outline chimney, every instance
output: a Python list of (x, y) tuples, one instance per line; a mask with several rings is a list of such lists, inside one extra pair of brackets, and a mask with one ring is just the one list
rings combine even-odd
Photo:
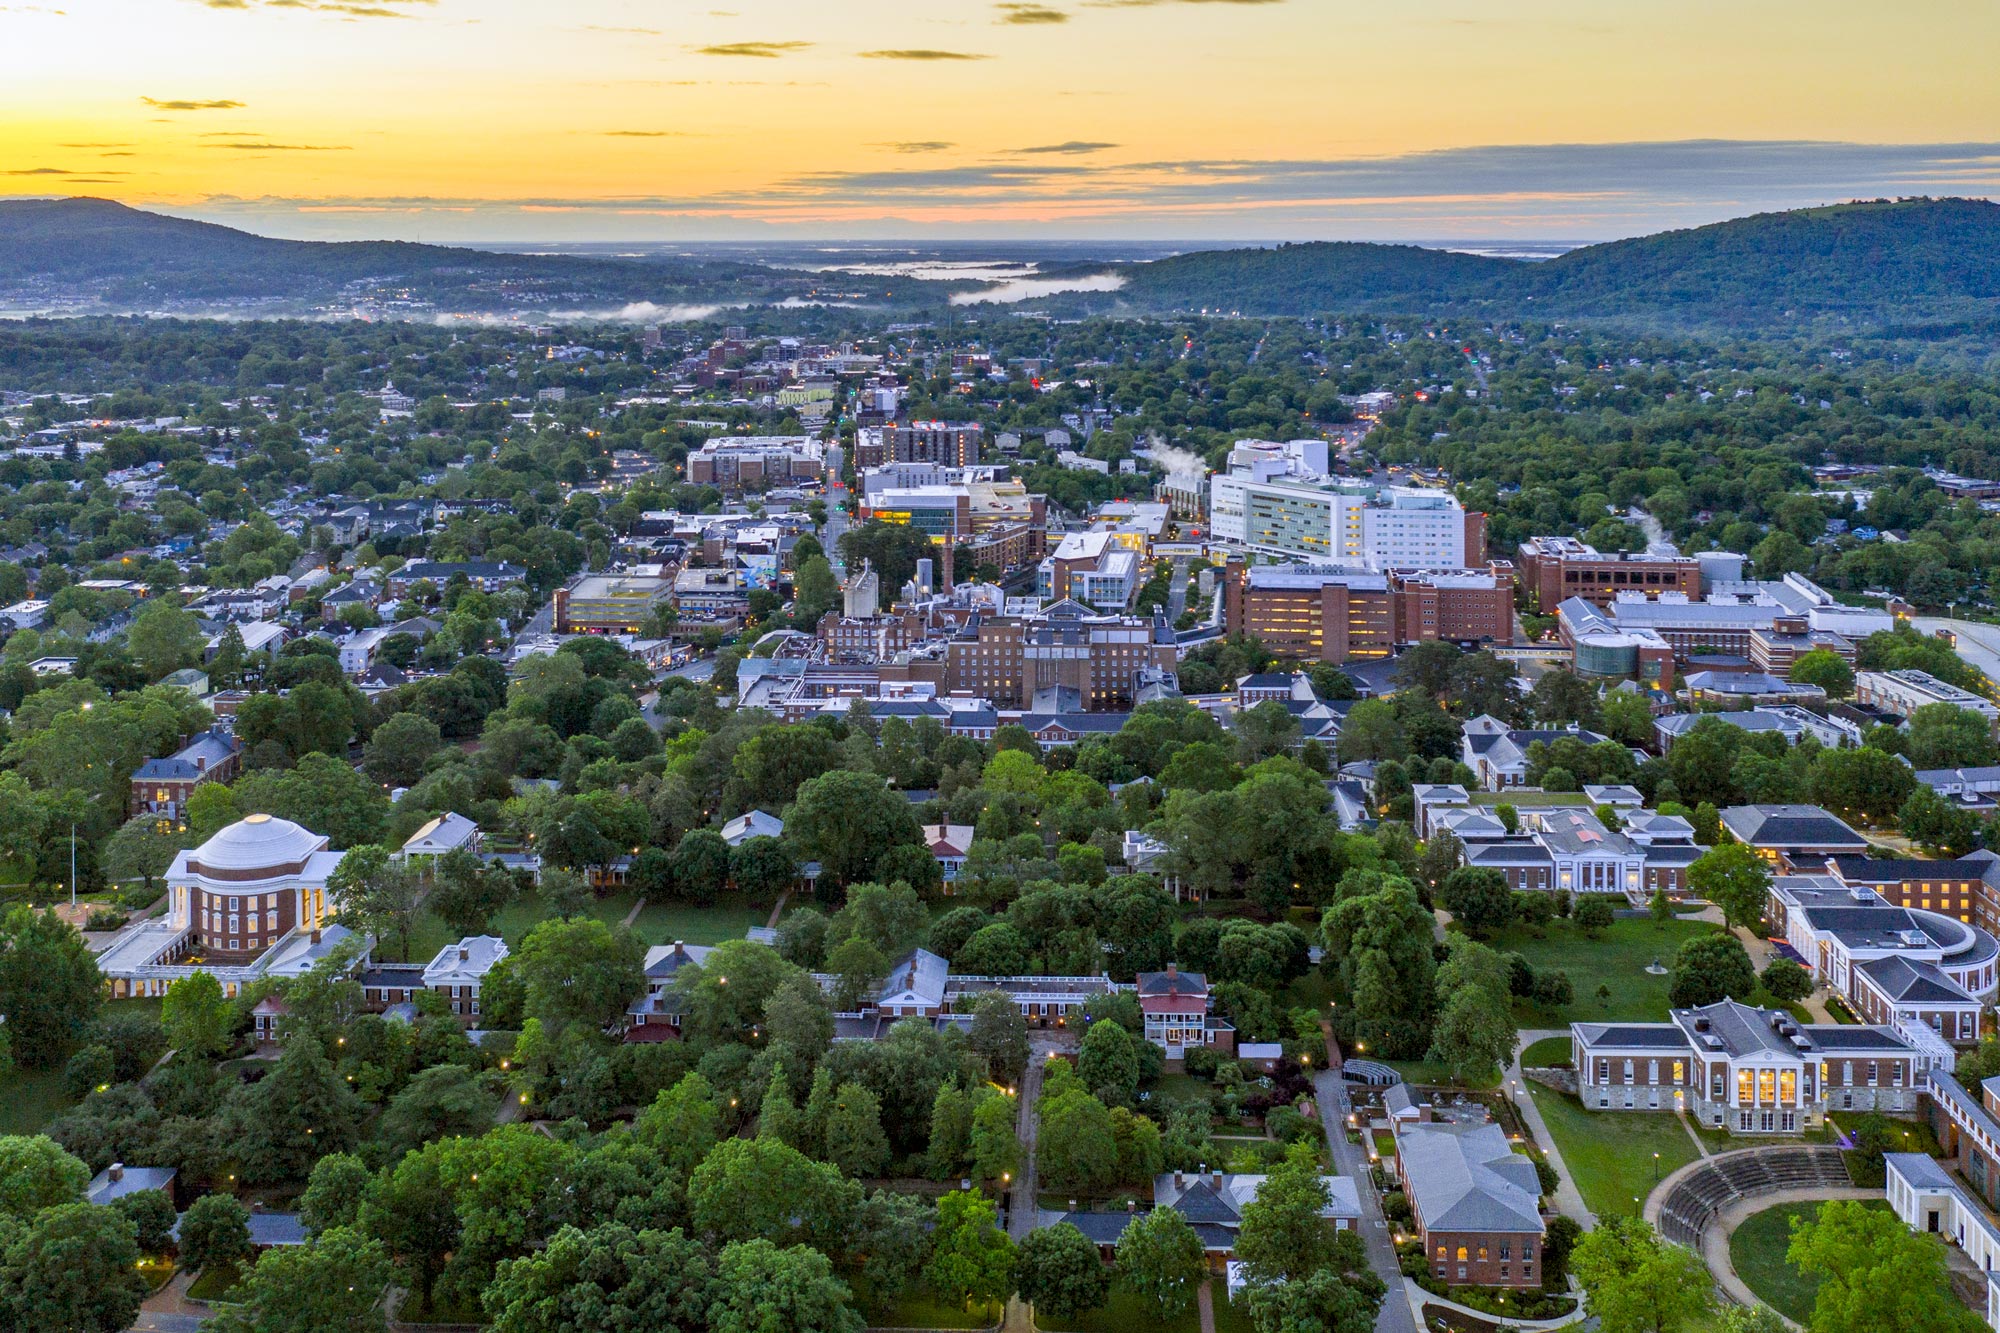
[(1173, 1177), (1173, 1181), (1174, 1187), (1177, 1193), (1185, 1189), (1185, 1179), (1184, 1174), (1181, 1170), (1176, 1170)]
[(1220, 1170), (1212, 1174), (1211, 1179), (1211, 1187), (1218, 1192), (1222, 1191), (1223, 1185), (1223, 1174)]
[(124, 1166), (122, 1162), (113, 1162), (107, 1170), (108, 1179), (113, 1183), (122, 1182), (124, 1175)]
[(470, 956), (470, 951), (468, 947), (461, 945), (458, 951), (460, 962), (469, 962)]
[(320, 943), (322, 938), (322, 932), (319, 927), (315, 927), (311, 932), (310, 938), (312, 944), (316, 945)]
[(260, 1200), (253, 1200), (249, 1203), (249, 1211), (253, 1214), (262, 1214), (265, 1209), (264, 1203)]
[(1165, 972), (1168, 978), (1173, 979), (1178, 977), (1177, 963), (1170, 961), (1166, 966)]

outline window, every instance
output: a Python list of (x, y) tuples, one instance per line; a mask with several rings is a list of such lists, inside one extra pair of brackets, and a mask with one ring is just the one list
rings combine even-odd
[(1464, 1246), (1457, 1247), (1456, 1256), (1457, 1260), (1462, 1264), (1468, 1260), (1468, 1249)]

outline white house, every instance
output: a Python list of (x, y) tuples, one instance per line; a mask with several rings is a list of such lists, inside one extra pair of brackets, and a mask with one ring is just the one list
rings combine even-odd
[(445, 996), (450, 1002), (452, 1012), (464, 1019), (476, 1020), (480, 1013), (480, 991), (485, 977), (495, 964), (508, 956), (510, 950), (503, 940), (494, 936), (476, 936), (463, 939), (442, 949), (422, 972), (424, 987)]

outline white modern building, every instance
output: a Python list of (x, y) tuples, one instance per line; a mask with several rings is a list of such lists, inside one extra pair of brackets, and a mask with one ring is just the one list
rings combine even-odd
[(1955, 706), (1982, 715), (1990, 726), (2000, 724), (2000, 706), (1985, 697), (1951, 684), (1921, 670), (1903, 669), (1877, 672), (1865, 671), (1855, 675), (1855, 695), (1857, 702), (1879, 708), (1906, 718), (1924, 706), (1941, 703)]
[(1210, 519), (1214, 537), (1268, 555), (1365, 564), (1376, 569), (1461, 569), (1467, 564), (1467, 513), (1455, 497), (1442, 491), (1347, 482), (1308, 481), (1285, 475), (1276, 463), (1260, 462), (1251, 467), (1217, 475), (1210, 479)]

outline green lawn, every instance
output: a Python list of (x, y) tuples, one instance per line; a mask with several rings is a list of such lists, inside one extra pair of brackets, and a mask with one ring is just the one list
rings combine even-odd
[(1565, 1036), (1542, 1038), (1526, 1046), (1520, 1055), (1523, 1068), (1539, 1067), (1548, 1068), (1570, 1066), (1573, 1054), (1571, 1038)]
[[(1461, 1086), (1444, 1063), (1416, 1060), (1412, 1061), (1380, 1061), (1401, 1073), (1405, 1082), (1415, 1086)], [(1496, 1066), (1489, 1078), (1477, 1080), (1467, 1086), (1474, 1089), (1484, 1089), (1498, 1086), (1502, 1073)]]
[(696, 907), (681, 903), (647, 903), (634, 923), (634, 931), (649, 944), (663, 944), (678, 940), (691, 944), (711, 945), (744, 937), (748, 929), (765, 925), (770, 915), (770, 904), (754, 904), (733, 895), (709, 907)]
[(934, 1300), (928, 1293), (917, 1291), (908, 1293), (886, 1308), (867, 1310), (866, 1317), (869, 1326), (883, 1328), (943, 1329), (984, 1329), (993, 1327), (999, 1320), (1000, 1307), (983, 1306), (970, 1311)]
[[(1657, 924), (1647, 917), (1618, 918), (1593, 941), (1565, 921), (1552, 922), (1540, 939), (1520, 925), (1497, 933), (1490, 942), (1497, 949), (1519, 953), (1538, 972), (1560, 970), (1568, 976), (1574, 994), (1572, 1004), (1552, 1012), (1516, 1002), (1517, 1021), (1524, 1026), (1549, 1027), (1576, 1021), (1664, 1021), (1667, 1017), (1669, 975), (1651, 975), (1644, 969), (1656, 959), (1668, 968), (1679, 946), (1687, 940), (1719, 929), (1710, 923), (1677, 920)], [(1607, 1001), (1598, 999), (1600, 986), (1610, 993)]]
[[(1803, 1276), (1785, 1260), (1793, 1220), (1817, 1215), (1817, 1203), (1782, 1204), (1752, 1215), (1732, 1233), (1729, 1241), (1731, 1261), (1741, 1279), (1758, 1296), (1788, 1318), (1803, 1323), (1810, 1319), (1819, 1284), (1818, 1279)], [(1863, 1206), (1873, 1209), (1887, 1209), (1887, 1200), (1863, 1200)]]
[(1590, 809), (1590, 801), (1581, 793), (1566, 793), (1539, 791), (1481, 792), (1470, 793), (1473, 805), (1491, 808), (1509, 804), (1517, 809), (1575, 807)]
[[(679, 903), (646, 904), (634, 923), (635, 932), (649, 945), (681, 940), (693, 944), (714, 944), (743, 937), (749, 927), (763, 925), (768, 918), (770, 907), (753, 905), (733, 895), (708, 908)], [(495, 916), (491, 929), (514, 947), (549, 914), (543, 902), (531, 893), (522, 895)], [(427, 962), (459, 936), (429, 911), (420, 913), (411, 934), (407, 961)], [(590, 900), (584, 914), (615, 927), (623, 922), (638, 901), (637, 893), (621, 892)], [(394, 940), (384, 947), (383, 957), (395, 961), (396, 953)]]
[(65, 1091), (61, 1070), (38, 1071), (16, 1068), (0, 1078), (0, 1133), (12, 1135), (40, 1133), (53, 1118), (74, 1104)]
[(201, 1271), (189, 1287), (187, 1293), (190, 1298), (199, 1301), (212, 1301), (225, 1299), (240, 1280), (240, 1272), (235, 1264), (220, 1264)]
[(1528, 1088), (1587, 1206), (1595, 1213), (1637, 1215), (1656, 1182), (1697, 1157), (1695, 1146), (1675, 1115), (1668, 1112), (1586, 1111), (1576, 1099), (1531, 1083)]
[[(1037, 1313), (1035, 1325), (1045, 1333), (1130, 1333), (1134, 1330), (1146, 1330), (1150, 1333), (1199, 1333), (1198, 1311), (1192, 1305), (1179, 1319), (1161, 1321), (1148, 1305), (1114, 1283), (1109, 1300), (1099, 1309), (1068, 1320), (1059, 1320)], [(1211, 1281), (1211, 1292), (1217, 1333), (1249, 1333), (1252, 1327), (1246, 1306), (1234, 1306), (1227, 1297), (1225, 1284), (1218, 1278)]]

